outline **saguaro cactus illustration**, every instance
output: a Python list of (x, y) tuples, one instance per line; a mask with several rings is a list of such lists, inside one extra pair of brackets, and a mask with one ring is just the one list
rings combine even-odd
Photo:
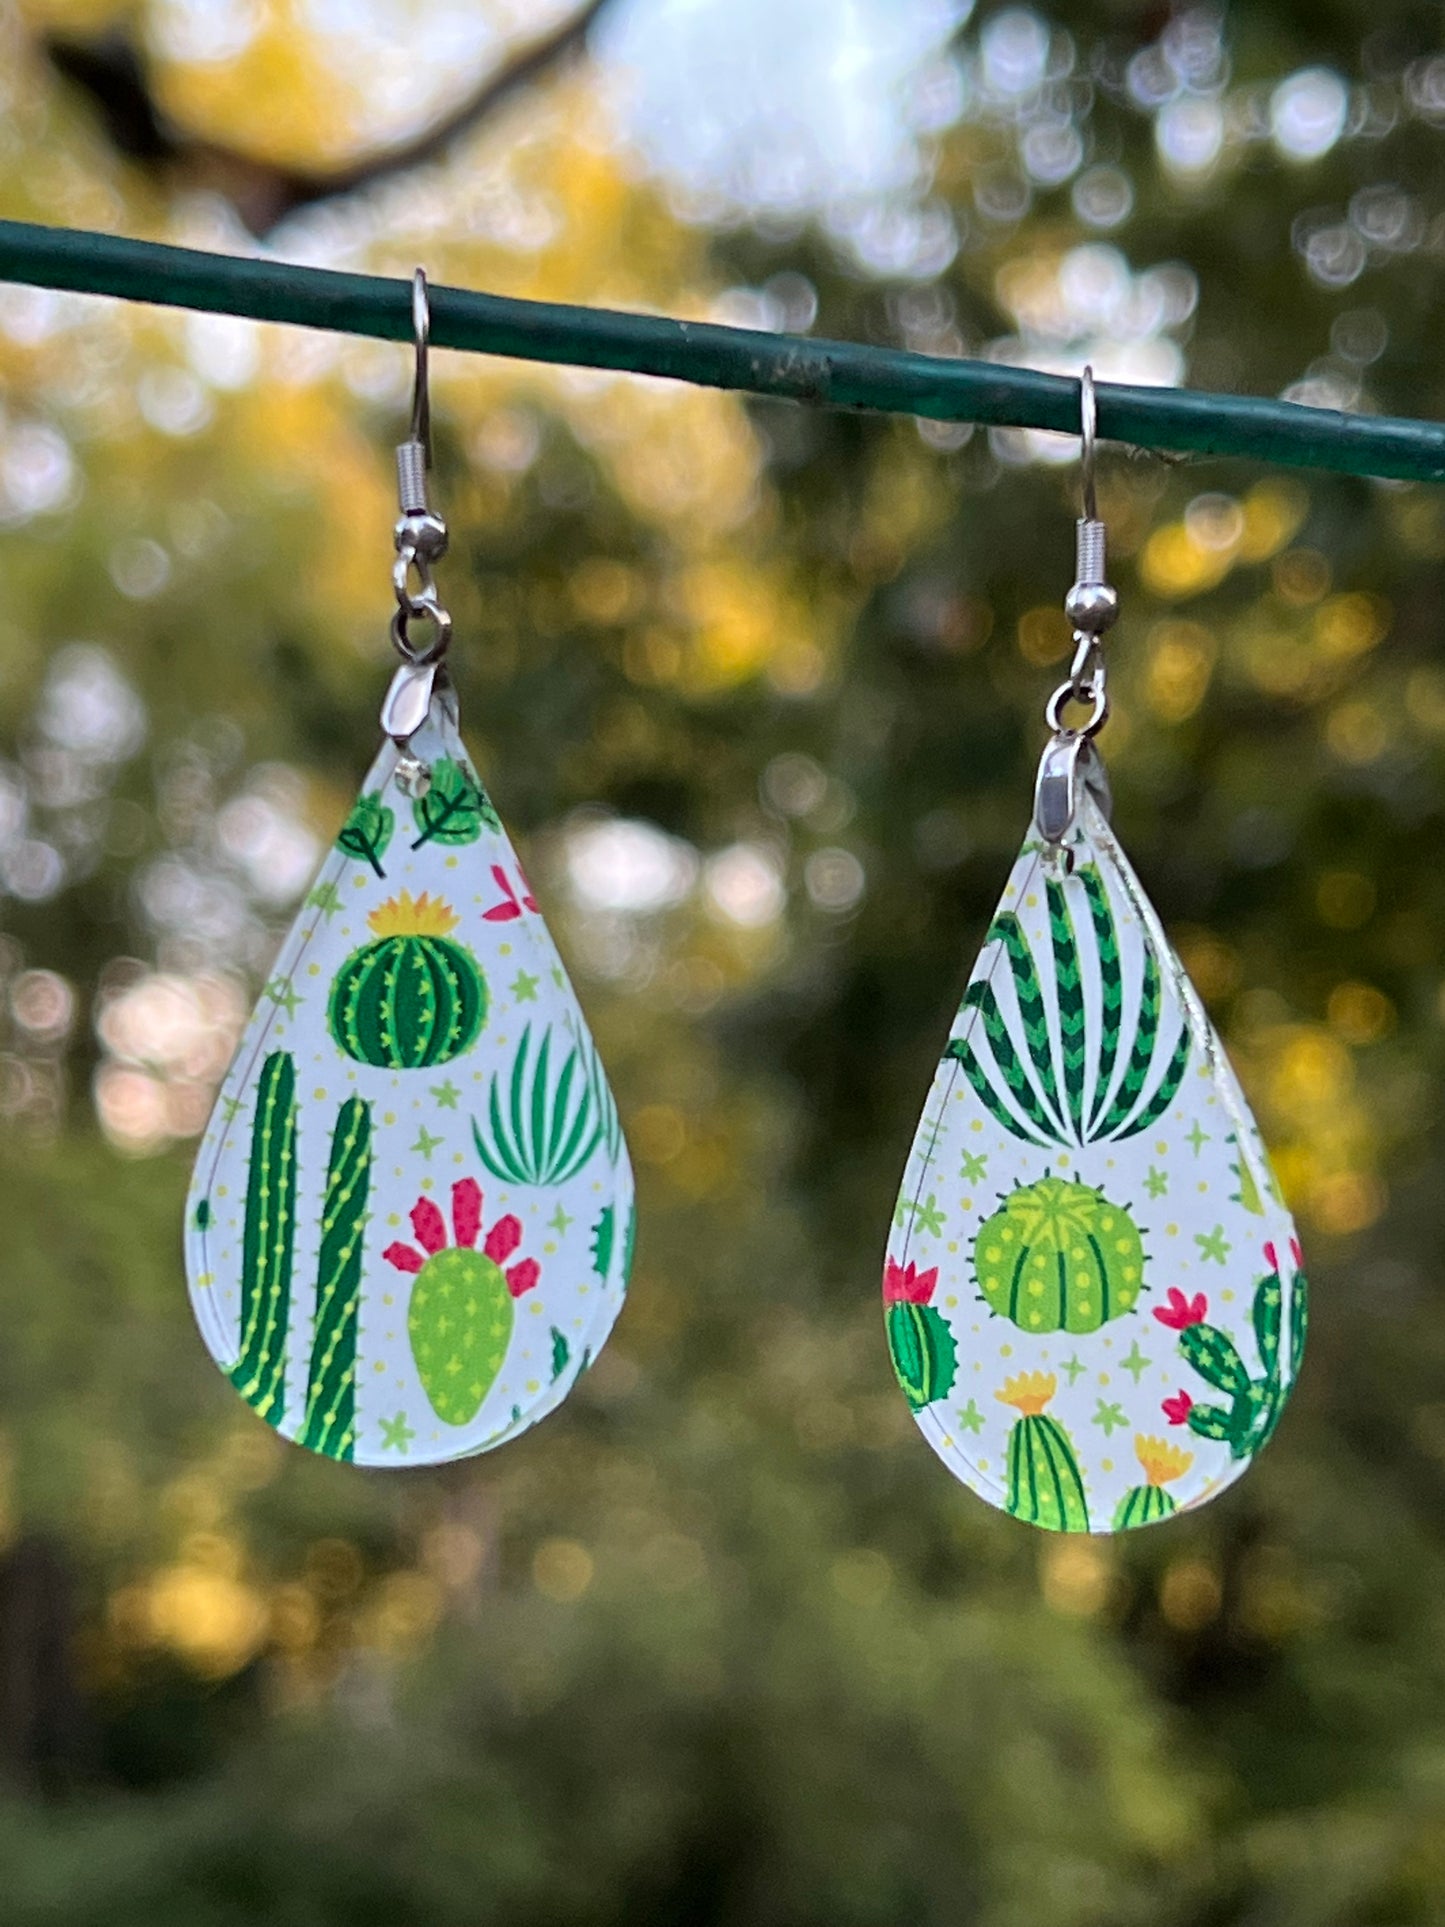
[(448, 1062), (469, 1049), (480, 1032), (488, 1010), (485, 980), (472, 953), (449, 936), (458, 919), (449, 905), (424, 893), (414, 900), (405, 889), (371, 912), (368, 921), (376, 937), (346, 958), (333, 981), (328, 1004), (328, 1025), (339, 1048), (357, 1062), (394, 1070), (428, 1067)]
[(976, 1232), (973, 1249), (974, 1268), (981, 1293), (991, 1310), (1031, 1333), (1043, 1334), (1061, 1330), (1077, 1335), (1090, 1333), (1136, 1306), (1143, 1282), (1144, 1254), (1140, 1235), (1128, 1212), (1092, 1187), (1053, 1176), (1016, 1189)]
[(1090, 1528), (1084, 1485), (1073, 1445), (1065, 1428), (1044, 1410), (1058, 1389), (1055, 1375), (1034, 1370), (1009, 1378), (995, 1396), (1021, 1413), (1009, 1433), (1006, 1511), (1044, 1529), (1059, 1531), (1086, 1531)]
[[(1010, 911), (996, 916), (985, 943), (1002, 945), (1013, 981), (1018, 1020), (1010, 1024), (984, 968), (967, 987), (960, 1016), (977, 1011), (991, 1065), (981, 1056), (971, 1030), (948, 1044), (944, 1057), (958, 1060), (980, 1100), (1003, 1128), (1028, 1142), (1078, 1145), (1132, 1137), (1152, 1125), (1171, 1104), (1183, 1078), (1192, 1039), (1186, 1025), (1169, 1048), (1161, 1034), (1163, 1000), (1160, 962), (1146, 936), (1142, 944), (1143, 970), (1132, 1033), (1125, 1053), (1122, 964), (1113, 910), (1099, 866), (1090, 862), (1062, 881), (1048, 876), (1045, 885), (1049, 916), (1052, 999), (1028, 936), (1018, 916)], [(1069, 896), (1087, 915), (1087, 930), (1100, 991), (1097, 1015), (1091, 1013), (1083, 992), (1082, 952)], [(1060, 1049), (1057, 1067), (1050, 1023), (1051, 1004)]]
[[(1180, 1351), (1197, 1374), (1227, 1398), (1228, 1405), (1194, 1403), (1186, 1392), (1166, 1402), (1166, 1413), (1173, 1422), (1185, 1422), (1196, 1435), (1228, 1444), (1232, 1458), (1239, 1459), (1254, 1455), (1272, 1434), (1301, 1364), (1307, 1330), (1308, 1286), (1304, 1271), (1295, 1270), (1289, 1296), (1288, 1329), (1284, 1329), (1284, 1292), (1275, 1246), (1267, 1244), (1263, 1251), (1271, 1271), (1256, 1284), (1252, 1323), (1263, 1373), (1253, 1377), (1229, 1334), (1206, 1322), (1207, 1304), (1201, 1295), (1195, 1302), (1200, 1312), (1181, 1329)], [(1298, 1244), (1291, 1242), (1295, 1265), (1301, 1263)]]

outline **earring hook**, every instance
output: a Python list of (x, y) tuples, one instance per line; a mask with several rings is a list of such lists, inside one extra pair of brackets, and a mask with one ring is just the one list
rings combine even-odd
[(1091, 522), (1097, 520), (1097, 507), (1095, 481), (1095, 459), (1097, 435), (1097, 404), (1094, 380), (1091, 365), (1084, 365), (1080, 384), (1081, 446), (1081, 472), (1084, 518)]
[(424, 268), (418, 266), (414, 271), (412, 287), (412, 314), (415, 358), (410, 440), (420, 446), (425, 467), (430, 470), (432, 461), (428, 368), (430, 333), (430, 305), (427, 279)]

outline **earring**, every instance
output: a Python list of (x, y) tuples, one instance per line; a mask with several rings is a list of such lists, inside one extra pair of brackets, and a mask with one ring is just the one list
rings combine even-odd
[(985, 939), (912, 1145), (882, 1284), (893, 1367), (925, 1438), (957, 1478), (998, 1508), (1049, 1530), (1109, 1532), (1145, 1525), (1207, 1500), (1238, 1478), (1273, 1432), (1299, 1370), (1306, 1331), (1307, 1285), (1298, 1244), (1255, 1125), (1216, 1033), (1110, 827), (1109, 789), (1094, 742), (1109, 713), (1102, 636), (1118, 614), (1094, 492), (1095, 394), (1089, 369), (1081, 381), (1084, 516), (1077, 523), (1077, 579), (1065, 603), (1077, 646), (1070, 673), (1045, 709), (1051, 735), (1039, 765), (1033, 823)]
[(397, 449), (399, 497), (391, 638), (401, 659), (380, 712), (385, 741), (288, 937), (226, 1077), (197, 1158), (187, 1210), (186, 1257), (192, 1304), (206, 1345), (241, 1397), (282, 1435), (327, 1457), (373, 1466), (439, 1463), (485, 1451), (516, 1436), (556, 1407), (606, 1339), (627, 1290), (635, 1225), (632, 1176), (614, 1098), (570, 984), (502, 824), (463, 747), (446, 660), (452, 625), (431, 574), (447, 545), (447, 526), (429, 507), (428, 291), (420, 269), (413, 282), (415, 378), (411, 434)]

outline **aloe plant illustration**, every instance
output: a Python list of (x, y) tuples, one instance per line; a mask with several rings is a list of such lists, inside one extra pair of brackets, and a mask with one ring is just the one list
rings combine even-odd
[(413, 800), (413, 814), (419, 833), (410, 846), (414, 851), (432, 840), (451, 847), (478, 841), (484, 826), (500, 831), (500, 819), (480, 783), (461, 762), (451, 758), (441, 758), (431, 765), (429, 788)]
[[(265, 1059), (257, 1082), (243, 1232), (239, 1353), (227, 1375), (240, 1395), (267, 1423), (279, 1428), (285, 1419), (296, 1213), (299, 1181), (294, 1061), (288, 1052), (275, 1052)], [(295, 1435), (300, 1442), (329, 1457), (349, 1461), (354, 1455), (356, 1366), (362, 1272), (362, 1245), (371, 1172), (371, 1106), (354, 1098), (341, 1105), (333, 1135), (323, 1206), (315, 1312), (304, 1409)]]
[(393, 834), (395, 820), (393, 811), (383, 803), (380, 792), (359, 796), (337, 837), (337, 846), (351, 857), (367, 862), (379, 878), (385, 876), (381, 861)]
[(1155, 1315), (1180, 1330), (1179, 1347), (1184, 1359), (1200, 1377), (1226, 1397), (1228, 1404), (1199, 1404), (1185, 1391), (1164, 1401), (1163, 1410), (1173, 1424), (1184, 1423), (1198, 1436), (1228, 1444), (1232, 1459), (1253, 1457), (1272, 1435), (1301, 1365), (1308, 1323), (1308, 1281), (1300, 1268), (1299, 1244), (1292, 1242), (1295, 1270), (1286, 1304), (1276, 1247), (1268, 1243), (1263, 1251), (1270, 1270), (1256, 1285), (1251, 1320), (1262, 1373), (1253, 1377), (1231, 1336), (1207, 1321), (1207, 1301), (1201, 1293), (1187, 1303), (1180, 1292), (1170, 1292), (1178, 1307)]
[(472, 1119), (476, 1150), (487, 1170), (503, 1181), (536, 1186), (561, 1184), (578, 1173), (604, 1141), (606, 1128), (580, 1047), (564, 1033), (564, 1045), (571, 1045), (553, 1077), (553, 1027), (547, 1026), (533, 1056), (532, 1027), (528, 1025), (518, 1045), (505, 1093), (499, 1074), (491, 1078), (486, 1120)]
[[(1047, 972), (1015, 912), (996, 915), (985, 942), (1000, 945), (1009, 965), (1017, 1009), (1016, 1024), (1007, 1018), (987, 973), (976, 977), (965, 994), (960, 1015), (976, 1011), (993, 1069), (981, 1057), (970, 1034), (952, 1040), (943, 1055), (959, 1062), (973, 1089), (997, 1122), (1013, 1135), (1036, 1144), (1078, 1145), (1131, 1137), (1147, 1129), (1165, 1113), (1183, 1079), (1192, 1039), (1186, 1025), (1169, 1052), (1161, 1033), (1163, 1002), (1161, 964), (1147, 935), (1142, 936), (1143, 969), (1132, 1030), (1125, 1049), (1124, 984), (1117, 928), (1106, 885), (1096, 863), (1081, 865), (1066, 879), (1045, 878), (1050, 940)], [(1090, 1012), (1084, 993), (1083, 954), (1074, 911), (1083, 911), (1099, 989), (1098, 1016)]]

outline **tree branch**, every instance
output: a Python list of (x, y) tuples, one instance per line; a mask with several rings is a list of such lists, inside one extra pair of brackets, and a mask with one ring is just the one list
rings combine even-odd
[(86, 44), (54, 36), (45, 41), (46, 52), (57, 73), (89, 95), (117, 152), (155, 172), (183, 172), (225, 195), (253, 234), (263, 239), (280, 221), (303, 207), (359, 191), (435, 159), (522, 91), (583, 51), (589, 31), (610, 0), (587, 0), (579, 10), (486, 75), (472, 94), (443, 119), (409, 141), (331, 171), (294, 169), (191, 134), (168, 119), (157, 106), (144, 63), (132, 42), (118, 30)]

